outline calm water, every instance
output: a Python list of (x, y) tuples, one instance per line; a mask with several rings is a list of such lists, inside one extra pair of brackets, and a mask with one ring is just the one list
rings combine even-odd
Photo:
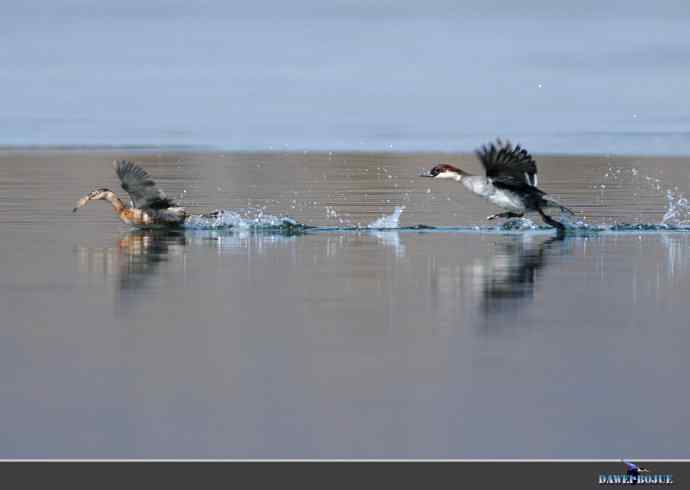
[(231, 149), (469, 151), (482, 141), (500, 135), (521, 139), (532, 151), (629, 154), (690, 154), (690, 96), (687, 89), (690, 78), (690, 11), (685, 0), (605, 2), (586, 0), (561, 4), (546, 0), (479, 0), (418, 2), (413, 0), (251, 1), (120, 0), (97, 5), (88, 0), (28, 0), (5, 3), (0, 20), (0, 145), (74, 144), (107, 145), (209, 145)]
[[(0, 154), (0, 398), (0, 457), (230, 457), (234, 458), (447, 457), (480, 458), (686, 457), (690, 436), (687, 385), (689, 330), (690, 232), (675, 231), (582, 233), (559, 241), (548, 230), (347, 230), (342, 227), (365, 226), (404, 207), (398, 225), (480, 226), (494, 209), (451, 184), (415, 178), (418, 170), (442, 159), (475, 172), (478, 166), (471, 156), (368, 154), (252, 154), (6, 151)], [(588, 223), (660, 223), (668, 210), (667, 223), (678, 224), (685, 220), (688, 158), (540, 158), (541, 184), (577, 210)], [(105, 203), (94, 203), (75, 215), (70, 212), (76, 199), (98, 185), (120, 190), (108, 162), (123, 156), (141, 161), (170, 195), (179, 196), (194, 213), (216, 208), (236, 210), (248, 219), (261, 215), (288, 215), (302, 223), (329, 227), (298, 234), (272, 232), (193, 230), (165, 234), (131, 231), (119, 223)], [(395, 226), (391, 218), (378, 225)]]

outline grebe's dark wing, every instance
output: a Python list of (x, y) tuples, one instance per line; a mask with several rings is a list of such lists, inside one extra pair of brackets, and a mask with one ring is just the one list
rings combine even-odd
[(491, 143), (480, 148), (476, 153), (485, 169), (487, 175), (494, 183), (499, 185), (503, 184), (512, 187), (523, 187), (525, 186), (536, 187), (537, 183), (537, 167), (535, 161), (529, 153), (518, 145), (514, 147), (509, 142), (503, 143), (499, 140), (495, 144)]
[(175, 206), (174, 202), (166, 196), (164, 192), (159, 188), (146, 171), (131, 161), (120, 160), (112, 163), (118, 176), (121, 181), (122, 188), (128, 193), (133, 203), (134, 207), (141, 209), (164, 209)]

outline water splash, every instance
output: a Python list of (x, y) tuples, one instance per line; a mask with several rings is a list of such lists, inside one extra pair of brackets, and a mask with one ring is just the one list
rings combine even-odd
[(540, 227), (531, 220), (527, 218), (518, 218), (516, 219), (510, 219), (506, 221), (498, 227), (502, 230), (511, 231), (517, 231), (536, 230)]
[(367, 224), (367, 229), (383, 230), (386, 229), (400, 229), (399, 222), (401, 214), (405, 208), (405, 206), (396, 207), (393, 213), (389, 215), (385, 215), (379, 218), (368, 225)]
[(666, 225), (678, 227), (679, 226), (690, 225), (690, 205), (687, 198), (686, 198), (681, 194), (674, 194), (672, 190), (667, 190), (666, 193), (667, 205), (667, 209), (661, 221), (661, 225)]
[[(634, 167), (609, 166), (603, 177), (603, 183), (595, 184), (593, 188), (599, 190), (599, 203), (606, 206), (610, 200), (613, 206), (623, 197), (629, 199), (631, 195), (635, 200), (656, 201), (661, 201), (666, 197), (667, 209), (659, 224), (663, 225), (667, 224), (674, 226), (681, 223), (675, 219), (678, 210), (675, 205), (675, 201), (682, 198), (677, 192), (677, 186), (674, 192), (665, 185), (661, 178), (648, 175)], [(638, 224), (644, 215), (640, 214), (637, 220)], [(633, 205), (633, 209), (640, 209)]]
[(338, 226), (345, 227), (352, 227), (354, 226), (351, 219), (349, 215), (343, 215), (338, 213), (334, 207), (330, 206), (326, 206), (326, 215), (327, 219), (337, 221)]
[(264, 213), (263, 209), (249, 208), (244, 209), (232, 210), (221, 209), (206, 214), (189, 216), (184, 223), (184, 227), (188, 229), (207, 230), (229, 229), (244, 230), (298, 229), (308, 228), (306, 226), (287, 216), (276, 216)]
[[(514, 219), (493, 225), (447, 226), (436, 227), (426, 225), (400, 226), (400, 217), (406, 206), (396, 207), (392, 214), (382, 216), (368, 224), (353, 224), (350, 220), (339, 215), (333, 207), (326, 206), (326, 217), (337, 222), (337, 226), (311, 226), (302, 224), (290, 217), (266, 214), (262, 208), (248, 208), (232, 210), (221, 209), (207, 214), (190, 216), (185, 223), (185, 228), (192, 230), (225, 230), (231, 233), (239, 231), (279, 233), (338, 232), (356, 232), (379, 231), (385, 232), (391, 230), (425, 232), (485, 233), (492, 234), (555, 233), (554, 228), (527, 218)], [(568, 234), (575, 236), (583, 236), (605, 232), (623, 233), (662, 232), (690, 232), (690, 201), (677, 191), (668, 189), (665, 193), (666, 203), (666, 210), (659, 222), (654, 224), (644, 223), (599, 223), (591, 224), (580, 218), (564, 211), (560, 212), (557, 219), (566, 225)], [(604, 178), (619, 183), (623, 179), (631, 179), (654, 192), (663, 192), (663, 184), (659, 179), (642, 175), (637, 169), (621, 168), (610, 168)], [(601, 186), (608, 190), (611, 185)]]

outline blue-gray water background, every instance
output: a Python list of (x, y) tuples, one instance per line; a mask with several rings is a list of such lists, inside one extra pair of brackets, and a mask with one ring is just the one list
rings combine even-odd
[[(326, 2), (56, 1), (4, 2), (0, 18), (0, 256), (0, 457), (471, 458), (687, 457), (690, 432), (687, 386), (690, 304), (690, 234), (664, 225), (689, 226), (690, 11), (684, 2)], [(548, 230), (504, 233), (472, 231), (345, 230), (341, 227), (386, 221), (401, 225), (486, 226), (485, 216), (497, 210), (451, 183), (417, 178), (418, 169), (443, 161), (479, 173), (479, 162), (465, 152), (497, 136), (518, 140), (536, 155), (541, 184), (592, 225), (632, 224), (655, 229), (583, 234), (555, 242)], [(109, 163), (116, 158), (134, 159), (193, 214), (221, 208), (252, 215), (289, 215), (302, 223), (342, 228), (302, 235), (198, 230), (161, 234), (132, 231), (121, 225), (104, 202), (71, 214), (75, 201), (96, 186), (122, 191)], [(108, 149), (42, 148), (61, 145), (115, 147)]]
[[(0, 151), (0, 457), (467, 458), (677, 458), (687, 456), (690, 433), (687, 386), (690, 303), (690, 232), (666, 230), (588, 233), (556, 242), (549, 230), (483, 234), (468, 227), (490, 225), (484, 218), (496, 209), (452, 183), (416, 177), (419, 166), (442, 159), (473, 172), (480, 166), (473, 156), (346, 153), (243, 153), (118, 151)], [(589, 223), (689, 224), (687, 157), (538, 157), (541, 185), (558, 196)], [(237, 212), (251, 206), (271, 215), (289, 215), (301, 223), (334, 227), (371, 224), (405, 207), (396, 225), (466, 226), (465, 231), (335, 230), (296, 235), (242, 230), (191, 230), (168, 234), (138, 233), (119, 223), (107, 203), (97, 202), (73, 215), (75, 200), (94, 187), (107, 186), (122, 194), (110, 163), (115, 158), (132, 158), (148, 169), (163, 188), (195, 214), (219, 207)]]
[(0, 17), (0, 145), (207, 145), (229, 149), (294, 150), (298, 149), (466, 151), (497, 135), (520, 140), (537, 153), (690, 154), (690, 92), (690, 11), (684, 1), (661, 2), (437, 1), (295, 1), (291, 2), (153, 1), (92, 2), (84, 0), (7, 2)]

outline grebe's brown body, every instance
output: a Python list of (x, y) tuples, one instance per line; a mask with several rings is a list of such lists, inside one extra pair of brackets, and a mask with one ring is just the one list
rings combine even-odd
[(116, 214), (122, 222), (140, 228), (164, 228), (177, 227), (183, 224), (187, 216), (185, 209), (177, 205), (158, 187), (145, 170), (132, 162), (121, 160), (112, 163), (121, 182), (122, 188), (130, 195), (131, 206), (127, 207), (114, 192), (106, 188), (100, 188), (93, 191), (79, 200), (73, 211), (85, 206), (88, 202), (96, 200), (105, 200), (111, 203)]

